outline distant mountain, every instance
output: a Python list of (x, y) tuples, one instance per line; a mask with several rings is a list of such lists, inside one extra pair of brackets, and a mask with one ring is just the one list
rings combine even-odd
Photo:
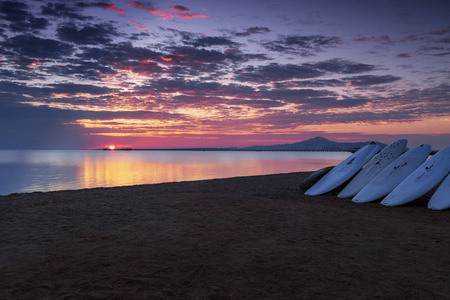
[[(241, 148), (239, 149), (246, 150), (285, 150), (292, 150), (315, 151), (354, 151), (358, 149), (371, 143), (370, 141), (366, 142), (344, 143), (334, 142), (322, 137), (316, 137), (305, 141), (289, 144), (281, 144), (277, 145), (265, 146), (258, 145), (249, 147)], [(384, 148), (387, 145), (376, 141), (375, 143), (380, 146), (380, 149)]]

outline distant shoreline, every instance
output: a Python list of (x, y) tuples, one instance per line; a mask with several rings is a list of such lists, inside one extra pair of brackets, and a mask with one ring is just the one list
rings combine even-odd
[(91, 150), (116, 151), (215, 151), (238, 152), (354, 152), (349, 150), (318, 150), (296, 149), (272, 149), (268, 150), (260, 149), (261, 150), (255, 149), (238, 149), (216, 148), (176, 148), (170, 149), (172, 148), (158, 149), (138, 149), (126, 148), (122, 149), (120, 148), (112, 150), (107, 148), (101, 148), (99, 149), (88, 149)]
[[(307, 149), (309, 150), (299, 149), (276, 149), (266, 150), (260, 149), (262, 150), (252, 149), (237, 149), (215, 148), (181, 148), (169, 149), (171, 148), (163, 149), (134, 149), (130, 148), (120, 149), (121, 148), (112, 150), (107, 148), (101, 148), (97, 149), (86, 149), (88, 150), (92, 150), (96, 151), (100, 150), (105, 151), (206, 151), (213, 151), (236, 152), (346, 152), (353, 153), (357, 150), (315, 150)], [(431, 150), (430, 156), (436, 154), (439, 150)]]

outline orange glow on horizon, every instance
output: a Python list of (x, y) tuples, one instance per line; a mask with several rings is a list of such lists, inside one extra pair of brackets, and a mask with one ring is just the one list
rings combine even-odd
[(109, 148), (109, 150), (115, 150), (115, 146), (114, 145), (110, 145)]

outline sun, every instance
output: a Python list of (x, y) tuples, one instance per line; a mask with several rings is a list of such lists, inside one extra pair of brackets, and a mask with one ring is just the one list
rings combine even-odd
[(114, 145), (110, 145), (109, 148), (109, 150), (115, 150), (115, 146)]

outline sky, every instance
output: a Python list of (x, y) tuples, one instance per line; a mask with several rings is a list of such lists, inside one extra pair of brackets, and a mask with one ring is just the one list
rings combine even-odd
[(409, 147), (424, 143), (431, 144), (434, 150), (450, 145), (450, 0), (405, 1), (401, 0), (301, 0), (269, 1), (265, 0), (227, 1), (200, 0), (184, 1), (159, 0), (149, 1), (0, 1), (0, 149), (94, 149), (113, 144), (117, 147), (146, 148), (235, 147), (292, 143), (319, 136), (339, 142), (377, 141), (388, 143), (407, 137)]

